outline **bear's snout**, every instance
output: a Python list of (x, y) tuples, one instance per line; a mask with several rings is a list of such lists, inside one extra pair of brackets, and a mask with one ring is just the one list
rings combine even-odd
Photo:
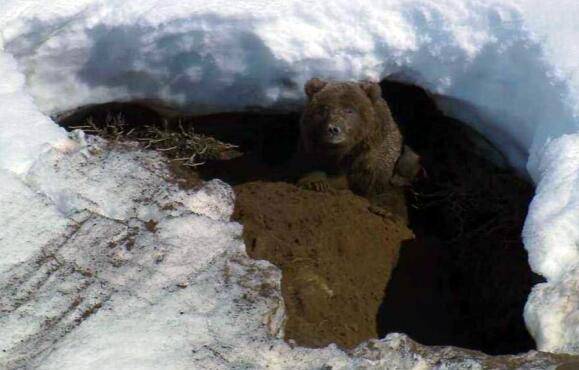
[(323, 139), (322, 139), (326, 144), (335, 145), (342, 144), (347, 142), (347, 133), (345, 127), (343, 127), (343, 122), (327, 122), (322, 135)]
[(341, 132), (341, 128), (333, 124), (329, 124), (327, 128), (328, 134), (333, 135), (339, 135)]

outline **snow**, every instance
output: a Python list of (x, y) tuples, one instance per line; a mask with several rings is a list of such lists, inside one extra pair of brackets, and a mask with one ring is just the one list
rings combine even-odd
[[(0, 202), (2, 206), (0, 216), (4, 230), (0, 235), (0, 252), (2, 256), (0, 260), (0, 274), (5, 272), (11, 267), (25, 261), (38, 250), (38, 248), (54, 239), (64, 231), (68, 223), (60, 214), (54, 205), (39, 196), (25, 185), (12, 173), (5, 171), (0, 171), (0, 183), (2, 187), (0, 194)], [(38, 224), (37, 220), (45, 220)], [(26, 233), (21, 232), (26, 229)]]
[[(105, 277), (87, 282), (86, 306), (97, 302), (104, 307), (77, 326), (82, 304), (68, 313), (71, 296), (56, 294), (90, 278), (64, 273), (38, 290), (38, 304), (32, 299), (8, 316), (0, 316), (0, 325), (12, 334), (0, 339), (2, 348), (12, 348), (2, 361), (36, 363), (48, 368), (63, 360), (69, 368), (93, 367), (115, 357), (141, 369), (159, 367), (163, 352), (171, 351), (177, 369), (191, 359), (184, 348), (202, 348), (202, 338), (215, 340), (214, 324), (229, 345), (245, 343), (256, 326), (234, 323), (227, 327), (216, 324), (230, 313), (203, 314), (212, 300), (229, 308), (240, 287), (220, 282), (202, 284), (186, 272), (199, 271), (210, 280), (211, 261), (227, 261), (223, 254), (244, 256), (237, 229), (228, 220), (232, 207), (232, 192), (224, 183), (212, 182), (197, 192), (186, 193), (160, 184), (164, 168), (159, 159), (144, 153), (121, 156), (100, 143), (87, 142), (79, 131), (70, 138), (48, 116), (84, 104), (140, 98), (162, 99), (194, 112), (241, 110), (256, 106), (291, 109), (301, 104), (303, 83), (312, 76), (342, 79), (389, 78), (418, 84), (428, 89), (447, 114), (465, 120), (492, 139), (520, 171), (527, 172), (537, 186), (523, 234), (532, 269), (548, 280), (533, 289), (524, 312), (527, 324), (540, 350), (579, 353), (579, 57), (578, 2), (571, 0), (558, 1), (556, 5), (537, 0), (409, 0), (308, 2), (304, 0), (272, 1), (249, 1), (72, 0), (0, 0), (0, 196), (0, 250), (5, 257), (0, 263), (0, 284), (17, 278), (18, 272), (39, 267), (40, 255), (60, 242), (72, 251), (62, 259), (65, 266), (96, 264)], [(118, 230), (134, 227), (143, 250), (135, 255), (114, 247), (109, 262), (99, 262), (97, 255), (75, 256), (83, 248), (77, 237), (99, 250), (98, 234), (78, 227), (89, 220), (111, 239)], [(239, 358), (255, 361), (298, 361), (299, 355), (278, 341), (272, 356), (249, 345)], [(192, 314), (181, 327), (161, 314), (198, 294), (209, 302), (188, 302)], [(307, 352), (310, 359), (334, 358), (348, 362), (346, 354), (330, 348)], [(164, 272), (140, 272), (133, 266), (146, 266), (153, 257), (167, 264)], [(158, 241), (148, 241), (143, 222), (158, 221)], [(215, 342), (197, 354), (201, 361), (215, 361)], [(75, 315), (46, 331), (41, 321), (65, 315)], [(270, 301), (243, 317), (250, 322), (264, 316)], [(140, 280), (151, 285), (137, 296), (130, 296)], [(162, 295), (171, 284), (186, 286), (178, 294)], [(159, 203), (175, 203), (178, 211), (163, 210)], [(102, 299), (118, 288), (129, 293)], [(38, 282), (30, 277), (30, 292), (37, 292)], [(201, 339), (193, 344), (188, 337), (195, 331)], [(132, 265), (126, 274), (112, 267)], [(115, 285), (112, 290), (98, 288), (99, 283)], [(46, 350), (56, 337), (55, 351)], [(124, 337), (130, 327), (136, 334)], [(151, 328), (138, 325), (151, 321)], [(264, 334), (263, 341), (276, 341)], [(163, 247), (153, 252), (155, 242)], [(218, 298), (208, 295), (213, 288)]]
[[(543, 58), (541, 45), (534, 40), (540, 37), (526, 30), (525, 12), (539, 8), (522, 2), (430, 0), (362, 2), (355, 5), (343, 0), (322, 4), (299, 1), (274, 2), (244, 1), (232, 6), (221, 1), (194, 2), (138, 1), (87, 1), (75, 2), (59, 0), (47, 11), (42, 7), (33, 7), (34, 1), (7, 2), (10, 6), (0, 19), (7, 51), (17, 58), (28, 79), (30, 92), (43, 112), (52, 113), (90, 103), (135, 98), (160, 98), (196, 111), (220, 111), (244, 109), (249, 106), (290, 106), (302, 97), (301, 87), (307, 78), (315, 75), (351, 79), (390, 77), (418, 83), (440, 96), (447, 111), (468, 121), (493, 138), (508, 154), (514, 164), (523, 168), (532, 146), (543, 140), (542, 127), (559, 134), (577, 127), (569, 112), (574, 107), (559, 96), (570, 87)], [(534, 19), (546, 13), (534, 11)]]
[(18, 173), (25, 173), (40, 153), (49, 149), (52, 144), (61, 144), (66, 137), (63, 129), (58, 127), (45, 115), (40, 112), (30, 96), (24, 92), (25, 77), (18, 70), (18, 64), (10, 54), (0, 53), (0, 70), (4, 76), (0, 82), (0, 122), (2, 122), (2, 129), (0, 133), (0, 168), (9, 170)]
[(529, 297), (525, 310), (525, 317), (527, 325), (540, 348), (545, 350), (569, 352), (574, 353), (579, 352), (579, 192), (579, 134), (562, 136), (549, 142), (537, 160), (537, 166), (542, 176), (531, 204), (523, 232), (525, 245), (529, 252), (529, 262), (532, 268), (547, 278), (548, 283), (536, 285)]

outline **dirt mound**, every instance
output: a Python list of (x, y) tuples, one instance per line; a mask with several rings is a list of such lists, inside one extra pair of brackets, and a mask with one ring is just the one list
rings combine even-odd
[(318, 347), (334, 343), (346, 348), (352, 348), (364, 340), (377, 337), (376, 313), (383, 299), (384, 291), (398, 258), (399, 250), (404, 241), (412, 238), (412, 234), (406, 226), (405, 220), (381, 217), (369, 211), (368, 201), (347, 191), (331, 194), (303, 190), (293, 185), (279, 182), (250, 182), (235, 187), (237, 198), (234, 219), (245, 225), (243, 235), (249, 255), (253, 258), (269, 260), (283, 270), (282, 291), (288, 313), (288, 320), (286, 324), (286, 339), (292, 339), (301, 345)]

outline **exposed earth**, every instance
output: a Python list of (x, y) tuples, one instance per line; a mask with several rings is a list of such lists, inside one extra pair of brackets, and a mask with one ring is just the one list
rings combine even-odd
[(285, 330), (286, 338), (306, 346), (324, 346), (334, 342), (345, 348), (352, 348), (367, 339), (377, 337), (376, 313), (383, 299), (383, 293), (398, 258), (399, 250), (404, 241), (412, 239), (412, 234), (406, 226), (405, 220), (386, 218), (370, 213), (368, 201), (347, 191), (331, 194), (302, 190), (293, 185), (280, 182), (251, 182), (234, 187), (237, 196), (236, 209), (233, 218), (244, 225), (244, 238), (248, 253), (254, 259), (268, 259), (283, 270), (282, 289), (288, 315)]

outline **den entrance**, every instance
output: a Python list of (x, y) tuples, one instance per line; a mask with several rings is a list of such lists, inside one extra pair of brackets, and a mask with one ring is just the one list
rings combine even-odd
[(427, 175), (401, 195), (408, 211), (407, 217), (385, 217), (371, 211), (368, 201), (348, 191), (320, 193), (297, 188), (288, 167), (297, 144), (299, 113), (259, 112), (214, 114), (205, 116), (182, 116), (154, 102), (113, 103), (84, 107), (55, 118), (67, 129), (79, 128), (113, 141), (137, 141), (144, 147), (164, 153), (169, 159), (177, 180), (184, 186), (195, 186), (202, 180), (219, 178), (232, 185), (236, 194), (236, 206), (233, 218), (244, 225), (244, 238), (248, 253), (252, 258), (269, 260), (283, 270), (282, 291), (287, 308), (286, 339), (299, 345), (317, 347), (335, 343), (344, 348), (353, 348), (365, 339), (382, 337), (391, 332), (401, 332), (426, 345), (453, 345), (495, 354), (519, 353), (535, 347), (523, 323), (523, 308), (531, 287), (540, 280), (530, 270), (520, 236), (528, 205), (533, 194), (533, 187), (509, 168), (500, 152), (487, 140), (464, 124), (442, 114), (425, 91), (417, 87), (386, 81), (382, 83), (385, 97), (410, 146), (421, 155)]

